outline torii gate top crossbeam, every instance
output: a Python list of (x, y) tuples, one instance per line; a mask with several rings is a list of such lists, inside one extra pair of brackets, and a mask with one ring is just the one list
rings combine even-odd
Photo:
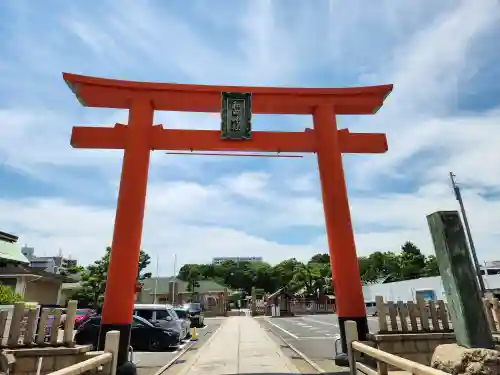
[(332, 105), (336, 115), (349, 115), (372, 114), (376, 113), (392, 90), (392, 85), (346, 88), (307, 88), (261, 87), (225, 86), (138, 82), (83, 76), (67, 73), (63, 73), (63, 78), (82, 104), (89, 107), (114, 108), (126, 109), (130, 108), (132, 98), (140, 96), (151, 100), (155, 110), (198, 112), (221, 112), (221, 92), (247, 92), (252, 93), (252, 112), (256, 114), (312, 114), (317, 105)]

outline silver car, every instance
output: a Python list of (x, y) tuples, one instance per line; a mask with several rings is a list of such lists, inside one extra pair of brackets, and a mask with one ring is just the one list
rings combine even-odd
[(186, 328), (184, 320), (180, 319), (173, 308), (169, 306), (166, 310), (158, 311), (156, 313), (156, 324), (161, 327), (170, 328), (174, 325), (180, 333), (180, 340), (184, 340), (187, 339), (190, 332), (190, 328)]
[(146, 319), (155, 325), (166, 329), (170, 329), (178, 332), (180, 340), (183, 340), (187, 338), (189, 330), (185, 328), (173, 309), (171, 305), (163, 304), (134, 304), (134, 315), (136, 315)]
[(187, 337), (187, 338), (191, 337), (191, 331), (190, 333), (191, 325), (191, 321), (189, 318), (189, 314), (187, 310), (185, 308), (181, 307), (174, 307), (173, 309), (178, 318), (181, 323), (182, 327), (188, 332)]

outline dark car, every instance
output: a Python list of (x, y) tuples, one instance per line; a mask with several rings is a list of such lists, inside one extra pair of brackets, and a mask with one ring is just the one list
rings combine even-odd
[(183, 306), (187, 310), (189, 317), (191, 321), (191, 325), (195, 327), (203, 327), (204, 325), (204, 316), (201, 305), (200, 303), (188, 303)]
[[(173, 346), (177, 346), (180, 341), (178, 332), (171, 330), (161, 328), (138, 316), (133, 316), (131, 332), (130, 344), (134, 350), (155, 351), (163, 350)], [(78, 345), (87, 345), (91, 344), (95, 349), (97, 345), (101, 321), (101, 316), (92, 316), (80, 325), (75, 335), (75, 340)]]

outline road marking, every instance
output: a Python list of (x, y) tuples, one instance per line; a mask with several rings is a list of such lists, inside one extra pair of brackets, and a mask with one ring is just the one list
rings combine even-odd
[[(300, 357), (301, 357), (312, 367), (317, 371), (320, 373), (327, 373), (324, 369), (314, 362), (307, 356), (302, 352), (300, 351), (290, 343), (285, 338), (280, 335), (276, 333), (272, 332), (272, 330), (268, 330), (268, 331), (273, 333), (274, 334), (280, 339), (293, 351)], [(284, 331), (288, 334), (291, 334), (280, 327), (271, 322), (266, 317), (266, 321), (272, 325), (274, 325), (278, 328)]]
[(338, 324), (331, 322), (326, 322), (310, 318), (306, 317), (301, 317), (301, 319), (307, 320), (313, 322), (319, 323), (325, 325), (337, 327), (339, 326)]
[(270, 319), (266, 318), (266, 321), (273, 326), (277, 328), (288, 335), (296, 339), (299, 339), (299, 337), (283, 328), (276, 324), (270, 321)]
[[(189, 349), (189, 348), (197, 343), (197, 341), (190, 341), (184, 345), (183, 350), (178, 351), (174, 357), (167, 363), (152, 375), (160, 375), (166, 371), (170, 367), (180, 359)], [(211, 343), (213, 339), (221, 330), (225, 323), (222, 323), (213, 331), (211, 336), (207, 340), (207, 341), (200, 346), (200, 349), (194, 359), (196, 359), (200, 356), (200, 352), (207, 346)]]

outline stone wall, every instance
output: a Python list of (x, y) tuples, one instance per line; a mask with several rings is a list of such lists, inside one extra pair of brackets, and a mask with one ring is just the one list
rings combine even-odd
[(15, 360), (10, 369), (10, 375), (36, 375), (39, 357), (43, 357), (40, 375), (44, 375), (89, 359), (91, 347), (90, 345), (82, 345), (71, 348), (65, 347), (30, 348), (12, 349), (4, 350), (5, 355), (12, 354)]
[[(395, 333), (393, 334), (369, 334), (368, 339), (375, 343), (375, 347), (379, 349), (387, 352), (425, 365), (430, 366), (433, 353), (436, 347), (442, 344), (450, 344), (456, 342), (455, 333), (409, 333), (399, 334)], [(393, 370), (390, 365), (388, 370)]]

